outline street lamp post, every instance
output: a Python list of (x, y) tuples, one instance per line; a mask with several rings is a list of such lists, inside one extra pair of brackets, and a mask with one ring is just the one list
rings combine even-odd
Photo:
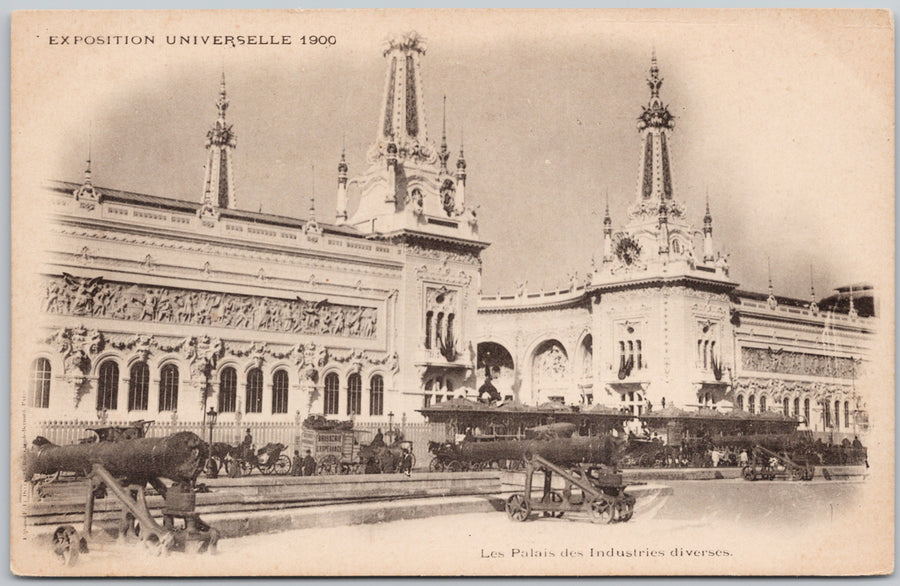
[(217, 419), (217, 414), (216, 410), (212, 407), (210, 407), (209, 411), (205, 413), (205, 422), (208, 428), (209, 434), (209, 445), (211, 451), (213, 440), (212, 442), (213, 430), (214, 426)]

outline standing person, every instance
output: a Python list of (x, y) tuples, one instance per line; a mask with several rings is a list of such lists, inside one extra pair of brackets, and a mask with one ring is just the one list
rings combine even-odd
[(749, 463), (749, 457), (747, 452), (746, 449), (742, 449), (739, 456), (739, 461), (740, 465), (742, 468), (748, 465)]
[(311, 454), (311, 450), (307, 449), (306, 454), (302, 461), (302, 468), (303, 476), (311, 476), (315, 475), (317, 465), (315, 460)]
[(302, 472), (302, 460), (299, 454), (299, 450), (294, 450), (292, 462), (291, 473), (292, 476), (301, 476)]
[(373, 440), (370, 445), (372, 447), (384, 447), (385, 445), (381, 428), (378, 428)]
[(412, 456), (408, 447), (404, 447), (400, 460), (400, 471), (404, 473), (409, 478), (411, 474), (412, 462)]
[(241, 445), (241, 456), (244, 460), (249, 461), (251, 460), (252, 449), (253, 443), (253, 439), (250, 428), (246, 428), (246, 432)]

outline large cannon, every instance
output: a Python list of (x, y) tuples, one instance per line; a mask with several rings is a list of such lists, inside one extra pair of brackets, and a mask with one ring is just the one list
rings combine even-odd
[(463, 441), (459, 446), (460, 456), (468, 463), (487, 463), (495, 461), (528, 459), (532, 455), (538, 455), (548, 460), (564, 465), (583, 463), (602, 464), (615, 467), (622, 449), (623, 443), (608, 435), (585, 437), (580, 436), (549, 439), (504, 439), (489, 441)]
[(71, 472), (87, 476), (91, 474), (94, 464), (101, 464), (113, 477), (125, 479), (131, 483), (148, 482), (156, 478), (166, 478), (179, 482), (192, 482), (202, 469), (208, 455), (208, 446), (195, 433), (181, 432), (164, 438), (141, 438), (117, 441), (57, 446), (39, 437), (31, 451), (25, 455), (25, 479), (30, 480), (36, 474), (54, 474), (58, 472)]
[[(88, 477), (84, 526), (85, 535), (91, 537), (95, 499), (108, 490), (123, 505), (123, 515), (119, 536), (123, 539), (132, 534), (155, 553), (164, 553), (172, 549), (184, 547), (187, 541), (200, 542), (199, 551), (215, 551), (218, 533), (196, 515), (194, 483), (209, 455), (208, 445), (192, 432), (181, 432), (164, 438), (141, 438), (116, 441), (60, 446), (39, 437), (25, 459), (25, 478), (31, 480), (37, 475), (51, 475), (60, 472), (74, 472)], [(54, 535), (56, 550), (61, 548), (57, 535), (65, 537), (63, 557), (70, 561), (76, 559), (81, 539), (72, 527), (60, 527)], [(144, 489), (148, 483), (164, 498), (163, 524), (159, 526), (148, 510)], [(184, 519), (184, 527), (176, 530), (175, 519)], [(174, 481), (168, 487), (161, 481), (162, 477)]]

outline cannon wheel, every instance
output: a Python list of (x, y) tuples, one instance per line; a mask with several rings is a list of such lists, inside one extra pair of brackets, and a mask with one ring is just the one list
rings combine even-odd
[(531, 506), (529, 502), (523, 494), (513, 494), (507, 500), (505, 508), (510, 519), (521, 522), (527, 520), (531, 513)]
[[(562, 495), (556, 491), (552, 491), (546, 496), (542, 497), (541, 503), (547, 504), (548, 502), (553, 503), (562, 503), (563, 499)], [(564, 511), (543, 511), (543, 517), (560, 518), (564, 515)]]
[(462, 470), (462, 463), (457, 460), (453, 460), (446, 466), (446, 470), (450, 472), (457, 472)]
[(591, 520), (596, 523), (612, 523), (615, 518), (615, 513), (613, 503), (612, 503), (602, 495), (600, 496), (591, 498), (588, 504)]
[(470, 467), (471, 470), (477, 472), (482, 470), (484, 465), (480, 462), (473, 462)]
[(240, 468), (242, 476), (247, 476), (251, 474), (253, 469), (253, 465), (249, 461), (245, 460), (240, 460)]
[(429, 472), (440, 472), (444, 470), (444, 465), (439, 457), (435, 457), (430, 460), (429, 466)]
[(65, 525), (57, 528), (53, 535), (52, 543), (54, 551), (61, 557), (65, 565), (71, 566), (76, 564), (82, 549), (82, 539), (75, 528), (70, 525)]
[(750, 466), (745, 466), (742, 470), (742, 477), (746, 480), (752, 481), (755, 480), (755, 476)]
[(627, 522), (632, 518), (634, 511), (634, 504), (625, 500), (620, 500), (615, 503), (615, 516), (617, 521), (622, 522)]
[(276, 475), (286, 475), (290, 474), (291, 470), (291, 462), (290, 458), (286, 455), (283, 454), (279, 456), (274, 464), (274, 471)]

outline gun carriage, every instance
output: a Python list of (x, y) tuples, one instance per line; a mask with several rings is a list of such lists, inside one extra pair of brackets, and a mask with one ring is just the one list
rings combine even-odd
[[(528, 451), (524, 454), (525, 468), (524, 492), (512, 494), (507, 500), (505, 508), (510, 520), (522, 522), (527, 521), (533, 512), (542, 512), (545, 517), (560, 518), (567, 512), (581, 512), (587, 514), (592, 522), (599, 523), (628, 522), (633, 516), (636, 499), (625, 492), (626, 487), (621, 474), (608, 458), (615, 450), (598, 453), (583, 452), (568, 440), (560, 440), (563, 444), (558, 444), (551, 449), (548, 445), (544, 452), (562, 458), (555, 463), (550, 458)], [(535, 473), (544, 473), (543, 489), (539, 499), (535, 499), (533, 488)], [(553, 474), (564, 483), (561, 490), (553, 488)], [(579, 454), (584, 460), (576, 462), (567, 459)]]
[[(185, 549), (188, 542), (198, 542), (198, 551), (214, 551), (218, 538), (217, 531), (201, 520), (195, 511), (195, 482), (208, 457), (208, 445), (193, 432), (182, 432), (162, 438), (142, 437), (58, 446), (43, 438), (36, 439), (32, 450), (25, 454), (25, 479), (32, 480), (35, 476), (69, 472), (85, 476), (91, 481), (87, 485), (83, 533), (88, 538), (92, 537), (95, 499), (111, 494), (122, 506), (122, 515), (119, 527), (120, 540), (133, 535), (154, 554), (162, 554), (174, 549)], [(54, 546), (68, 563), (73, 563), (84, 548), (84, 540), (72, 526), (61, 526), (54, 534)], [(162, 525), (152, 516), (147, 505), (145, 489), (148, 484), (164, 498)], [(170, 487), (163, 483), (162, 478), (172, 480)], [(183, 526), (176, 527), (176, 520), (183, 521)]]

